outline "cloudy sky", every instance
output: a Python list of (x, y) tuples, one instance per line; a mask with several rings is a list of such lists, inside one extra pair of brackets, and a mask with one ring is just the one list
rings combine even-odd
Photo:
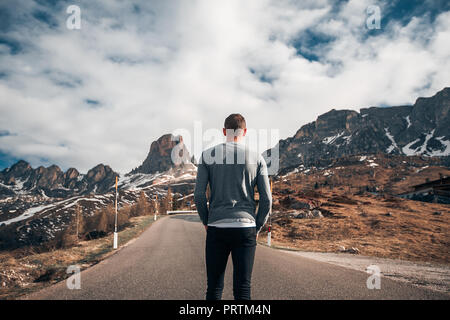
[[(450, 84), (450, 5), (448, 0), (423, 1), (407, 0), (386, 1), (368, 0), (346, 1), (308, 0), (299, 1), (269, 0), (200, 0), (134, 1), (88, 0), (83, 1), (1, 0), (0, 9), (0, 168), (8, 166), (18, 159), (25, 159), (35, 166), (55, 163), (64, 169), (75, 167), (84, 172), (98, 163), (108, 164), (118, 172), (127, 172), (141, 163), (147, 154), (151, 142), (163, 134), (181, 128), (192, 131), (197, 120), (204, 130), (223, 126), (223, 120), (229, 113), (240, 112), (246, 117), (248, 127), (256, 129), (279, 129), (280, 138), (291, 136), (303, 125), (332, 108), (358, 110), (362, 107), (412, 104), (418, 96), (430, 96)], [(66, 12), (69, 5), (77, 5), (81, 10), (81, 30), (68, 30), (66, 22), (69, 16)], [(373, 22), (369, 5), (380, 7), (381, 19), (380, 29), (369, 29), (366, 21)]]

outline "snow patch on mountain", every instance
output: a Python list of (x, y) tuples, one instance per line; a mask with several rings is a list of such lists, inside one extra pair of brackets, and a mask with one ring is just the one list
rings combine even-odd
[(76, 199), (74, 202), (70, 203), (69, 204), (64, 206), (63, 209), (67, 209), (77, 204), (80, 200), (89, 201), (100, 202), (101, 204), (105, 204), (103, 200), (102, 199), (94, 198), (78, 198), (80, 199)]
[(405, 119), (407, 123), (407, 128), (409, 128), (412, 124), (411, 123), (410, 116), (409, 115), (405, 117)]
[(442, 137), (437, 137), (436, 140), (440, 141), (440, 143), (446, 148), (443, 150), (436, 150), (430, 153), (430, 156), (449, 156), (450, 154), (450, 140), (444, 140), (445, 137), (444, 136)]
[(351, 141), (352, 135), (350, 134), (351, 135), (343, 136), (344, 141), (345, 139), (345, 144), (349, 144)]
[(391, 153), (393, 151), (397, 149), (397, 150), (399, 149), (397, 144), (394, 138), (390, 133), (388, 128), (384, 128), (385, 132), (385, 133), (387, 137), (391, 142), (391, 144), (386, 150), (387, 153)]
[(119, 188), (129, 190), (140, 190), (145, 187), (151, 185), (154, 180), (164, 174), (163, 173), (149, 174), (141, 173), (137, 173), (135, 174), (125, 175), (121, 175), (119, 178)]
[(341, 132), (335, 135), (328, 137), (325, 138), (321, 141), (325, 144), (331, 144), (335, 142), (339, 137), (343, 136), (345, 132), (343, 132), (345, 131)]
[(428, 143), (430, 139), (434, 136), (435, 129), (428, 133), (425, 133), (425, 140), (424, 142), (421, 146), (414, 149), (411, 149), (411, 145), (412, 146), (417, 143), (421, 139), (417, 139), (409, 143), (402, 148), (403, 153), (406, 155), (410, 156), (415, 155), (434, 156), (434, 154), (432, 154), (437, 152), (435, 151), (429, 152), (427, 148)]
[(24, 194), (27, 192), (24, 189), (24, 185), (28, 180), (29, 178), (25, 179), (18, 179), (15, 181), (15, 185), (11, 188), (15, 191), (16, 194)]
[(44, 205), (33, 207), (28, 209), (22, 214), (14, 218), (4, 221), (0, 222), (0, 224), (8, 225), (12, 223), (24, 220), (29, 218), (33, 216), (37, 213), (49, 208), (53, 207), (56, 204), (46, 204), (48, 205)]

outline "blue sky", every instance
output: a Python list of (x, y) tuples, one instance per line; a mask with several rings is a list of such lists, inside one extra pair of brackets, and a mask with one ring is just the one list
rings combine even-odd
[[(449, 85), (450, 63), (450, 2), (437, 0), (369, 1), (286, 0), (212, 1), (125, 1), (103, 0), (77, 1), (9, 0), (0, 2), (0, 170), (18, 159), (25, 159), (35, 166), (55, 163), (65, 169), (73, 166), (84, 172), (99, 163), (104, 163), (121, 172), (127, 172), (141, 163), (147, 154), (151, 142), (164, 134), (181, 128), (193, 132), (194, 121), (200, 121), (204, 130), (222, 127), (223, 119), (231, 112), (241, 112), (247, 119), (248, 126), (255, 129), (279, 129), (281, 139), (292, 136), (299, 127), (331, 109), (356, 109), (367, 106), (412, 104), (418, 96), (429, 96)], [(66, 26), (67, 6), (77, 4), (81, 10), (81, 30), (69, 30)], [(369, 30), (366, 25), (367, 8), (372, 5), (379, 6), (381, 15), (381, 29)]]

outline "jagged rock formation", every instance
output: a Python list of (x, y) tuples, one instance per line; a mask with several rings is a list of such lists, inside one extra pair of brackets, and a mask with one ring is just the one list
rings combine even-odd
[(52, 197), (66, 197), (78, 194), (99, 193), (103, 193), (109, 190), (113, 185), (117, 174), (108, 166), (100, 164), (89, 170), (86, 175), (82, 175), (74, 168), (69, 168), (65, 173), (57, 165), (52, 165), (46, 168), (41, 166), (33, 170), (30, 164), (23, 160), (21, 160), (9, 168), (7, 168), (0, 172), (0, 194), (4, 196), (19, 194), (30, 192), (36, 194), (40, 194)]
[(182, 166), (186, 164), (191, 164), (190, 156), (189, 152), (184, 144), (181, 136), (174, 136), (171, 134), (165, 134), (156, 141), (152, 142), (148, 155), (142, 164), (137, 168), (131, 171), (131, 174), (140, 173), (150, 174), (158, 172), (163, 172), (168, 170), (173, 167)]
[(119, 175), (113, 171), (108, 165), (99, 164), (93, 168), (88, 171), (81, 181), (83, 183), (84, 183), (88, 192), (100, 193), (104, 193), (111, 189), (111, 188), (115, 183), (115, 177)]
[[(446, 88), (429, 98), (418, 98), (413, 106), (402, 106), (382, 108), (378, 107), (363, 108), (359, 112), (351, 110), (332, 110), (319, 116), (317, 120), (301, 127), (294, 136), (280, 141), (275, 148), (279, 148), (280, 164), (281, 170), (303, 164), (309, 165), (321, 159), (331, 159), (349, 155), (382, 153), (404, 155), (416, 155), (446, 157), (450, 155), (450, 88)], [(271, 154), (271, 150), (267, 150), (264, 154), (265, 158)]]

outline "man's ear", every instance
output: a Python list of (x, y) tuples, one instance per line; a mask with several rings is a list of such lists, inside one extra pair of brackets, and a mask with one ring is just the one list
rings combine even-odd
[(226, 136), (226, 130), (227, 129), (223, 128), (223, 135)]
[(245, 136), (247, 132), (247, 128), (245, 128), (243, 132), (243, 136)]

